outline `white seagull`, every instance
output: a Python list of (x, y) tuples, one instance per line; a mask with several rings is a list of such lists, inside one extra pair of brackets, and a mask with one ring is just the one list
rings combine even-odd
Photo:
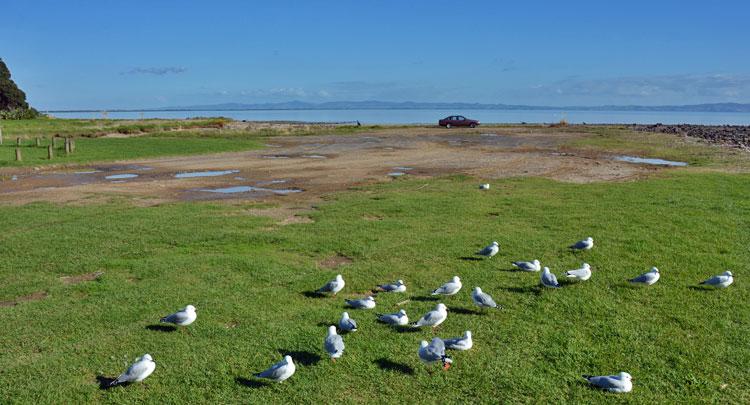
[(462, 288), (462, 284), (460, 279), (458, 276), (454, 276), (451, 281), (444, 284), (440, 287), (434, 290), (430, 295), (445, 295), (449, 296), (454, 295)]
[(446, 356), (444, 343), (440, 338), (436, 337), (428, 345), (427, 341), (421, 341), (418, 353), (420, 360), (427, 365), (431, 364), (438, 361), (441, 361), (443, 366), (443, 370), (447, 370), (452, 363), (452, 360)]
[(339, 328), (343, 331), (352, 332), (357, 331), (357, 325), (356, 321), (350, 318), (348, 312), (343, 312), (342, 315), (341, 319), (339, 321)]
[(258, 373), (254, 375), (256, 377), (269, 379), (276, 382), (281, 382), (287, 379), (293, 375), (296, 371), (296, 367), (293, 361), (291, 356), (286, 355), (281, 361), (273, 365), (265, 371)]
[(499, 251), (499, 245), (497, 241), (493, 241), (492, 243), (476, 253), (478, 255), (490, 258), (497, 254)]
[(480, 184), (479, 188), (482, 190), (489, 190), (490, 188), (490, 184), (488, 183), (482, 183), (484, 184)]
[(716, 288), (726, 288), (733, 283), (733, 276), (731, 271), (726, 271), (719, 275), (710, 278), (700, 283), (700, 284), (710, 286)]
[(570, 249), (577, 250), (589, 250), (594, 246), (594, 242), (592, 237), (588, 237), (585, 239), (577, 242), (569, 247)]
[(528, 261), (521, 261), (511, 262), (512, 265), (520, 270), (530, 272), (537, 272), (541, 270), (541, 265), (539, 260), (536, 259), (530, 262)]
[(192, 324), (197, 318), (196, 308), (192, 305), (187, 305), (186, 307), (174, 313), (164, 317), (160, 319), (160, 322), (165, 323), (171, 323), (180, 326), (186, 326)]
[(628, 280), (631, 283), (638, 285), (644, 285), (648, 286), (652, 285), (658, 281), (660, 277), (660, 273), (657, 267), (652, 267), (650, 271)]
[(328, 329), (328, 333), (324, 341), (324, 348), (331, 358), (333, 362), (334, 360), (342, 356), (344, 351), (344, 345), (343, 338), (337, 334), (335, 325), (331, 325)]
[(581, 267), (578, 269), (568, 271), (565, 273), (567, 278), (584, 281), (588, 280), (591, 277), (592, 273), (589, 263), (583, 263)]
[(387, 324), (392, 325), (402, 326), (408, 324), (408, 317), (405, 310), (401, 309), (399, 312), (391, 314), (379, 314), (378, 317), (379, 321)]
[(360, 309), (371, 309), (375, 308), (376, 304), (375, 300), (371, 295), (363, 299), (345, 299), (346, 304), (353, 308)]
[(145, 354), (139, 358), (123, 373), (110, 383), (110, 386), (112, 386), (123, 383), (139, 382), (142, 381), (154, 372), (156, 364), (150, 354)]
[(433, 310), (428, 312), (420, 318), (417, 322), (412, 325), (415, 327), (430, 326), (433, 328), (437, 327), (447, 319), (447, 307), (442, 303), (438, 303)]
[(322, 287), (315, 292), (320, 293), (326, 293), (331, 292), (334, 296), (344, 288), (345, 282), (341, 274), (338, 274), (335, 279), (330, 281)]
[(468, 350), (473, 347), (473, 343), (471, 331), (466, 330), (462, 337), (451, 338), (449, 339), (444, 339), (444, 342), (446, 349), (453, 350)]
[(632, 391), (632, 376), (626, 372), (620, 372), (619, 374), (607, 376), (598, 376), (582, 375), (592, 386), (611, 392), (620, 393), (626, 393)]
[(394, 283), (390, 284), (378, 285), (375, 291), (388, 292), (401, 293), (406, 291), (406, 286), (403, 281), (399, 279)]
[(542, 285), (546, 287), (555, 288), (559, 288), (560, 286), (555, 275), (551, 273), (548, 267), (544, 267), (540, 279)]
[(472, 299), (474, 303), (482, 309), (487, 308), (497, 308), (499, 307), (495, 302), (492, 297), (488, 294), (483, 292), (480, 287), (476, 287), (472, 292)]

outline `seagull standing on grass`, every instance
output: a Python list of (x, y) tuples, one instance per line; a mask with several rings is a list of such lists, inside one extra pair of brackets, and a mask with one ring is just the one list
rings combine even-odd
[(657, 267), (652, 267), (650, 271), (640, 275), (632, 279), (628, 280), (631, 283), (637, 285), (644, 285), (649, 286), (654, 284), (660, 279), (660, 273)]
[(577, 250), (590, 250), (594, 246), (594, 242), (592, 237), (588, 237), (585, 239), (577, 242), (569, 247), (570, 249)]
[(512, 265), (520, 270), (530, 272), (537, 272), (541, 270), (541, 265), (539, 260), (536, 259), (530, 262), (526, 261), (521, 261), (511, 262)]
[(490, 184), (488, 183), (482, 183), (484, 184), (480, 184), (479, 188), (481, 189), (479, 190), (489, 190), (490, 188)]
[(583, 263), (579, 269), (571, 270), (566, 272), (566, 277), (577, 280), (586, 281), (591, 277), (592, 273), (589, 263)]
[(293, 361), (291, 356), (286, 355), (281, 361), (273, 365), (265, 371), (258, 373), (254, 375), (256, 377), (269, 379), (276, 382), (281, 382), (287, 379), (293, 375), (296, 371), (296, 367)]
[(331, 292), (333, 296), (334, 296), (344, 288), (345, 282), (341, 274), (338, 274), (335, 279), (330, 281), (322, 287), (315, 292), (320, 293), (326, 293)]
[(339, 327), (342, 331), (351, 332), (357, 331), (357, 325), (356, 321), (350, 318), (348, 312), (343, 312), (342, 315), (341, 319), (339, 321)]
[(353, 308), (360, 309), (371, 309), (375, 308), (376, 304), (375, 300), (371, 295), (363, 299), (345, 299), (346, 304)]
[(324, 341), (324, 347), (329, 356), (335, 363), (335, 359), (339, 358), (343, 355), (344, 349), (344, 345), (343, 338), (337, 334), (335, 325), (331, 325), (328, 329), (328, 333)]
[(598, 376), (582, 375), (592, 386), (611, 392), (618, 393), (626, 393), (632, 391), (632, 376), (626, 372), (620, 372), (619, 374), (607, 376)]
[(480, 287), (476, 287), (472, 292), (472, 299), (474, 303), (482, 309), (487, 308), (502, 308), (497, 305), (493, 299), (489, 294), (483, 292)]
[(150, 354), (145, 354), (139, 358), (123, 373), (110, 383), (110, 386), (112, 386), (123, 383), (139, 382), (142, 381), (154, 372), (156, 365)]
[(471, 331), (466, 330), (462, 337), (451, 338), (449, 339), (444, 339), (444, 342), (446, 349), (453, 350), (468, 350), (473, 347), (473, 343)]
[(418, 353), (420, 360), (427, 365), (434, 363), (434, 362), (441, 361), (443, 366), (442, 369), (447, 370), (452, 363), (452, 360), (446, 356), (444, 343), (440, 338), (436, 337), (428, 345), (427, 341), (421, 341)]
[(428, 312), (421, 318), (415, 323), (411, 326), (418, 327), (429, 326), (433, 328), (433, 330), (447, 319), (447, 307), (442, 303), (438, 303), (433, 310)]
[(540, 279), (542, 285), (546, 287), (553, 288), (560, 288), (560, 286), (555, 275), (551, 273), (548, 267), (544, 267)]
[(499, 245), (497, 241), (493, 241), (492, 243), (476, 253), (478, 255), (490, 258), (497, 254), (499, 251)]
[(187, 305), (186, 307), (174, 313), (164, 317), (160, 319), (160, 323), (171, 323), (180, 326), (187, 326), (193, 323), (197, 318), (196, 308), (192, 305)]
[(454, 276), (451, 281), (446, 283), (432, 292), (431, 295), (444, 295), (449, 296), (454, 295), (459, 292), (462, 287), (461, 279), (457, 276)]
[(733, 283), (733, 276), (731, 271), (726, 271), (719, 275), (710, 278), (700, 283), (700, 284), (717, 288), (726, 288)]
[(405, 310), (401, 309), (399, 312), (391, 314), (379, 314), (378, 319), (379, 321), (389, 325), (393, 325), (402, 326), (408, 324), (408, 317)]
[(375, 291), (384, 292), (388, 292), (401, 293), (406, 291), (406, 287), (403, 281), (399, 279), (394, 283), (390, 284), (378, 285)]

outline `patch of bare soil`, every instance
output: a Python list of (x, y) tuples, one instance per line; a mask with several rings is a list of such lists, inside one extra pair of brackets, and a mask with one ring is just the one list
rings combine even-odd
[(352, 259), (348, 257), (343, 255), (337, 254), (337, 255), (329, 257), (319, 262), (319, 266), (328, 269), (334, 269), (346, 265), (353, 263)]
[(39, 291), (28, 295), (15, 298), (14, 300), (0, 301), (0, 307), (5, 307), (14, 306), (19, 304), (23, 302), (34, 301), (40, 300), (46, 298), (48, 294), (44, 291)]
[(89, 281), (93, 281), (97, 279), (105, 273), (101, 271), (94, 272), (80, 275), (72, 276), (63, 276), (59, 278), (63, 283), (67, 285), (76, 284), (83, 282)]

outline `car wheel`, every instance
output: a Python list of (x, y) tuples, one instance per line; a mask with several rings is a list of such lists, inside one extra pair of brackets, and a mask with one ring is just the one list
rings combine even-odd
[(446, 128), (451, 128), (451, 124), (446, 124)]
[(471, 125), (470, 123), (470, 128), (475, 128), (476, 126), (476, 124), (472, 123)]

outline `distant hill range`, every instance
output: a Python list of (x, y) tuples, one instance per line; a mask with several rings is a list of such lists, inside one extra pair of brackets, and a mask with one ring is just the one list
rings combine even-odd
[[(750, 113), (750, 104), (740, 103), (716, 103), (706, 104), (649, 106), (635, 105), (572, 106), (544, 106), (501, 104), (438, 102), (398, 102), (376, 101), (344, 101), (316, 103), (298, 101), (248, 104), (240, 103), (228, 103), (204, 105), (179, 106), (173, 107), (142, 109), (108, 109), (112, 112), (165, 111), (236, 111), (259, 110), (370, 110), (374, 109), (383, 110), (450, 110), (458, 113), (469, 110), (543, 110), (566, 111), (634, 111), (715, 112)], [(85, 112), (102, 110), (57, 110), (48, 112)]]

